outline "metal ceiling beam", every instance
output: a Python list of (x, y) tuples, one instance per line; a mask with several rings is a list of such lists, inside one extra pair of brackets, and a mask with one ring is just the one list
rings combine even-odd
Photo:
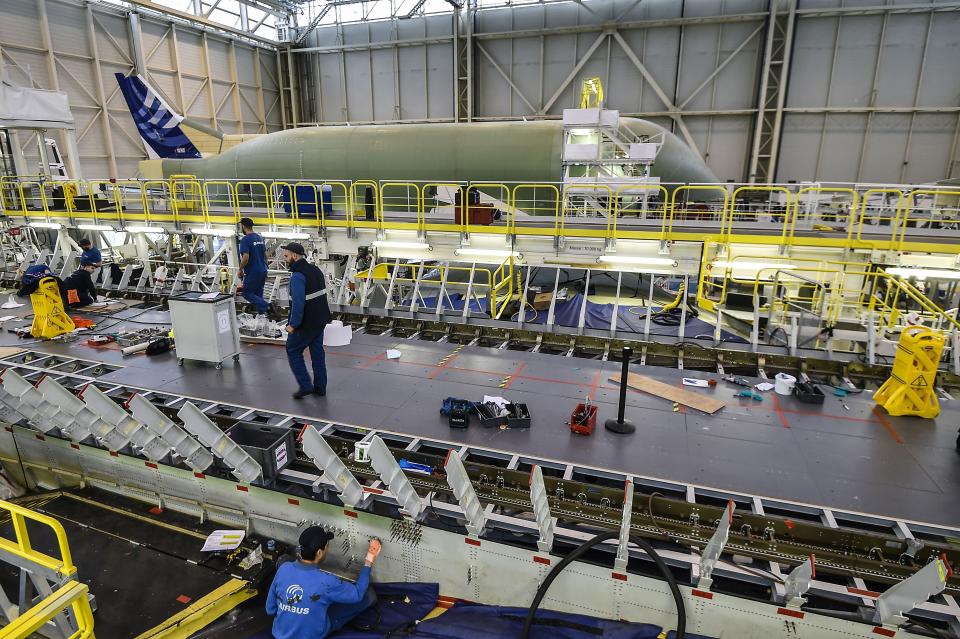
[(628, 44), (618, 32), (613, 32), (613, 37), (624, 51), (633, 64), (641, 74), (646, 82), (650, 86), (667, 109), (671, 117), (676, 123), (684, 139), (688, 145), (698, 156), (702, 160), (703, 156), (692, 135), (681, 116), (681, 111), (667, 95), (653, 76), (636, 55)]
[(129, 4), (144, 8), (159, 13), (179, 18), (186, 21), (202, 25), (210, 29), (223, 32), (260, 43), (274, 49), (279, 45), (276, 41), (258, 36), (251, 32), (240, 30), (186, 11), (181, 11), (157, 4), (149, 0), (123, 0)]

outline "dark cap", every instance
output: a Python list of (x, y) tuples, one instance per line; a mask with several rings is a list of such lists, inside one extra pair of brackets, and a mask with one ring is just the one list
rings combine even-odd
[(247, 217), (243, 217), (245, 218), (241, 218), (239, 222), (241, 226), (249, 228), (253, 228), (254, 224), (251, 218)]
[(84, 238), (80, 239), (79, 244), (80, 245), (82, 246), (91, 244), (91, 240), (88, 238)]
[(281, 247), (283, 249), (289, 251), (298, 255), (305, 256), (305, 250), (302, 244), (295, 242), (291, 242)]
[(81, 269), (89, 266), (96, 266), (96, 263), (92, 261), (88, 260), (81, 260), (80, 265)]
[(299, 538), (300, 553), (300, 557), (306, 560), (313, 560), (316, 556), (317, 552), (326, 548), (328, 542), (334, 538), (334, 534), (326, 530), (320, 526), (315, 525), (309, 527), (302, 532)]

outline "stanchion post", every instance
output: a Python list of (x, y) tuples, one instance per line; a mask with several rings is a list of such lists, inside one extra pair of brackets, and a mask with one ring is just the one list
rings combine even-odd
[(610, 419), (606, 420), (604, 426), (609, 431), (621, 434), (630, 434), (635, 432), (635, 426), (629, 421), (625, 419), (625, 407), (628, 377), (630, 360), (632, 355), (632, 348), (628, 347), (624, 347), (622, 353), (622, 369), (620, 381), (620, 389), (618, 413), (617, 419)]

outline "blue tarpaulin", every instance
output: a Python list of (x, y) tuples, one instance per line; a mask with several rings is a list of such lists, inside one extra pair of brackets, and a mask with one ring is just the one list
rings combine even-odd
[[(330, 639), (381, 639), (385, 637), (416, 639), (500, 639), (519, 636), (527, 612), (526, 608), (490, 606), (461, 602), (437, 617), (419, 622), (435, 608), (438, 602), (439, 586), (434, 583), (379, 583), (373, 585), (378, 597), (377, 605), (360, 615), (346, 628), (330, 635)], [(661, 632), (661, 627), (650, 624), (605, 620), (587, 616), (543, 610), (538, 610), (530, 635), (532, 639), (655, 639)], [(267, 639), (271, 636), (268, 629), (247, 639)], [(687, 633), (687, 639), (711, 639), (710, 637)]]

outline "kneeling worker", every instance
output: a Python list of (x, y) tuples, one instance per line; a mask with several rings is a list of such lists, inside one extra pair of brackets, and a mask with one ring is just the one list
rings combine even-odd
[(97, 291), (92, 278), (92, 274), (96, 271), (97, 267), (95, 263), (88, 261), (82, 261), (79, 269), (64, 280), (64, 289), (67, 295), (67, 301), (70, 307), (86, 306), (97, 301)]
[[(323, 344), (324, 331), (331, 318), (323, 272), (317, 267), (306, 260), (304, 246), (294, 242), (283, 246), (285, 262), (292, 273), (289, 284), (290, 294), (290, 310), (287, 328), (286, 350), (290, 367), (298, 383), (298, 390), (292, 395), (296, 400), (314, 393), (321, 396), (326, 394), (327, 377)], [(306, 368), (303, 351), (309, 348), (314, 376), (312, 380)]]
[(330, 633), (340, 629), (376, 602), (376, 595), (369, 586), (371, 568), (381, 549), (381, 543), (375, 539), (370, 542), (364, 564), (354, 585), (320, 569), (320, 565), (327, 555), (327, 545), (335, 536), (320, 526), (309, 526), (299, 537), (299, 559), (282, 564), (277, 571), (267, 596), (266, 609), (268, 614), (275, 617), (271, 632), (275, 639), (322, 639)]

